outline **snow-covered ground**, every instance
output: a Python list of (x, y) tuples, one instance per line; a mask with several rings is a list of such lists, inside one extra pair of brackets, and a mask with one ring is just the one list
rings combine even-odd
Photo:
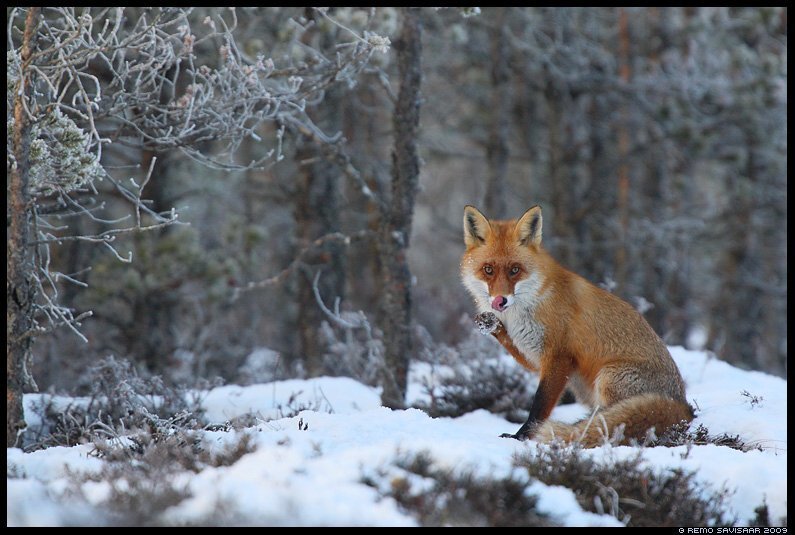
[[(485, 475), (509, 475), (514, 454), (546, 446), (499, 438), (500, 432), (515, 431), (517, 425), (481, 410), (456, 418), (432, 418), (418, 409), (395, 411), (380, 406), (378, 391), (348, 378), (325, 378), (294, 380), (245, 387), (227, 386), (211, 390), (202, 400), (209, 420), (222, 422), (251, 412), (259, 417), (261, 424), (238, 431), (204, 431), (204, 446), (219, 448), (248, 432), (255, 442), (255, 449), (230, 466), (180, 474), (191, 496), (166, 511), (161, 518), (168, 524), (198, 523), (222, 504), (227, 518), (238, 524), (275, 525), (316, 525), (411, 526), (417, 523), (390, 499), (383, 499), (375, 489), (362, 483), (363, 477), (390, 472), (398, 455), (427, 450), (441, 467), (472, 470)], [(762, 449), (745, 452), (713, 445), (645, 448), (642, 455), (648, 465), (661, 470), (680, 467), (697, 473), (697, 479), (716, 491), (724, 486), (733, 491), (728, 504), (742, 526), (755, 516), (753, 509), (766, 500), (773, 522), (787, 514), (787, 381), (763, 373), (743, 371), (701, 353), (675, 347), (670, 349), (687, 383), (688, 398), (699, 410), (693, 426), (703, 423), (714, 434), (728, 433)], [(12, 526), (93, 524), (109, 496), (107, 482), (85, 482), (78, 493), (73, 487), (76, 474), (98, 472), (105, 462), (89, 455), (92, 445), (56, 447), (24, 454), (20, 449), (7, 449), (7, 525)], [(582, 511), (571, 490), (535, 482), (530, 490), (539, 496), (539, 507), (564, 525), (621, 525), (615, 518)], [(614, 459), (636, 454), (637, 448), (606, 446), (589, 451), (590, 455)], [(572, 422), (587, 413), (583, 406), (571, 405), (558, 407), (551, 417)], [(310, 408), (291, 418), (279, 418), (287, 405)], [(29, 396), (27, 406), (37, 397)]]

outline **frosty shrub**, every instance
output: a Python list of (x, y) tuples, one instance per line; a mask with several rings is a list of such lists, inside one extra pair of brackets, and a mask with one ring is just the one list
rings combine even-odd
[(156, 436), (167, 435), (178, 429), (198, 429), (202, 410), (197, 399), (181, 389), (168, 386), (157, 376), (146, 378), (140, 377), (128, 361), (110, 356), (98, 363), (88, 371), (86, 379), (87, 396), (79, 398), (71, 398), (65, 406), (56, 396), (41, 396), (41, 402), (33, 408), (41, 424), (37, 426), (31, 425), (25, 435), (25, 449), (30, 450), (59, 445), (68, 446), (89, 442), (99, 438), (115, 438), (132, 434), (145, 433)]
[(420, 379), (428, 401), (418, 402), (416, 406), (434, 417), (440, 416), (455, 417), (480, 409), (501, 415), (512, 422), (521, 423), (526, 420), (535, 389), (535, 376), (521, 368), (509, 358), (500, 358), (501, 348), (491, 339), (476, 332), (473, 328), (469, 335), (454, 347), (435, 343), (422, 328), (416, 338), (422, 348), (418, 359), (429, 364), (434, 373)]
[[(527, 492), (529, 480), (519, 477), (492, 478), (477, 475), (471, 471), (456, 471), (440, 468), (428, 453), (403, 456), (393, 463), (398, 473), (385, 473), (364, 477), (364, 483), (378, 489), (381, 493), (394, 499), (403, 510), (415, 517), (421, 526), (491, 526), (510, 527), (529, 526), (546, 527), (556, 525), (548, 516), (536, 510), (537, 497)], [(384, 480), (389, 482), (388, 488), (384, 488)]]
[(748, 451), (752, 449), (762, 450), (761, 445), (745, 442), (740, 439), (739, 435), (730, 435), (726, 433), (718, 435), (710, 435), (709, 430), (703, 424), (699, 424), (695, 429), (690, 429), (690, 424), (686, 422), (682, 422), (673, 426), (665, 433), (647, 445), (650, 446), (661, 446), (672, 447), (684, 445), (690, 447), (697, 445), (714, 444), (719, 446), (723, 446), (742, 451)]
[(748, 525), (752, 527), (766, 527), (787, 526), (787, 515), (778, 519), (778, 523), (771, 523), (768, 505), (765, 500), (763, 503), (754, 509), (755, 517)]
[(377, 385), (381, 374), (384, 368), (383, 351), (383, 345), (380, 329), (371, 329), (364, 312), (341, 312), (337, 311), (336, 316), (345, 323), (335, 321), (336, 328), (326, 321), (321, 323), (321, 339), (327, 349), (323, 359), (324, 368), (330, 375), (351, 377), (365, 384), (373, 386)]
[(696, 481), (694, 472), (686, 472), (680, 469), (674, 469), (658, 472), (643, 466), (642, 450), (632, 457), (621, 460), (596, 461), (580, 448), (556, 443), (548, 447), (537, 448), (534, 452), (521, 455), (514, 461), (516, 466), (527, 471), (527, 475), (548, 485), (561, 485), (573, 490), (581, 507), (585, 510), (601, 514), (610, 514), (628, 526), (660, 527), (687, 526), (724, 526), (733, 525), (736, 519), (727, 518), (725, 511), (729, 492), (726, 488), (716, 491)]
[[(515, 470), (505, 477), (482, 476), (466, 469), (444, 469), (427, 453), (399, 456), (390, 467), (375, 475), (365, 475), (364, 482), (377, 489), (383, 495), (394, 499), (423, 526), (555, 526), (555, 517), (536, 509), (537, 499), (528, 489), (537, 481), (551, 486), (558, 485), (572, 490), (579, 504), (584, 510), (599, 514), (609, 514), (629, 526), (725, 526), (734, 524), (736, 519), (729, 519), (725, 513), (728, 490), (715, 491), (695, 482), (695, 473), (676, 470), (657, 472), (643, 467), (641, 453), (626, 460), (595, 461), (581, 448), (552, 445), (516, 457)], [(756, 514), (763, 521), (764, 510)]]
[[(230, 466), (256, 447), (249, 434), (241, 433), (221, 447), (203, 442), (200, 435), (194, 431), (178, 430), (167, 435), (143, 433), (126, 441), (98, 442), (95, 454), (107, 462), (100, 473), (81, 478), (74, 476), (72, 482), (79, 496), (86, 481), (103, 482), (109, 487), (107, 498), (96, 507), (100, 515), (92, 521), (102, 525), (132, 525), (147, 526), (162, 525), (167, 523), (164, 513), (191, 496), (186, 480), (179, 477), (184, 472), (197, 473), (211, 467)], [(205, 510), (201, 525), (224, 525), (236, 523), (223, 503), (218, 502)]]

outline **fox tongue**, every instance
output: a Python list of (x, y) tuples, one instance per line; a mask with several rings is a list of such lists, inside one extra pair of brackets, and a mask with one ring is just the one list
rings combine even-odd
[(505, 302), (506, 304), (507, 300), (504, 296), (496, 296), (492, 301), (491, 305), (493, 309), (499, 311), (503, 311), (505, 307)]

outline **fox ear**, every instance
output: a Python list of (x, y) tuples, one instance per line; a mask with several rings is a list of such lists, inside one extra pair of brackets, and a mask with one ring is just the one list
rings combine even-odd
[(541, 244), (542, 236), (542, 212), (540, 206), (535, 205), (524, 213), (517, 223), (515, 229), (519, 241), (521, 245), (528, 246), (532, 244), (538, 246)]
[(473, 206), (467, 205), (464, 210), (464, 240), (467, 247), (476, 247), (482, 245), (486, 240), (491, 231), (490, 225), (487, 218), (478, 210)]

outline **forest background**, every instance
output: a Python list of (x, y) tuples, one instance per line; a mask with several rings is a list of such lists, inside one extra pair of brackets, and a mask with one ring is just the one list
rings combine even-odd
[(459, 281), (463, 205), (474, 204), (491, 218), (514, 218), (536, 203), (544, 209), (544, 245), (562, 264), (634, 304), (668, 344), (707, 349), (735, 365), (787, 376), (787, 8), (525, 8), (445, 9), (373, 8), (7, 9), (7, 149), (8, 353), (9, 390), (86, 391), (86, 369), (109, 355), (131, 360), (140, 374), (194, 387), (218, 380), (245, 385), (280, 378), (343, 374), (383, 388), (385, 405), (401, 406), (410, 361), (441, 358), (471, 333), (473, 308)]

